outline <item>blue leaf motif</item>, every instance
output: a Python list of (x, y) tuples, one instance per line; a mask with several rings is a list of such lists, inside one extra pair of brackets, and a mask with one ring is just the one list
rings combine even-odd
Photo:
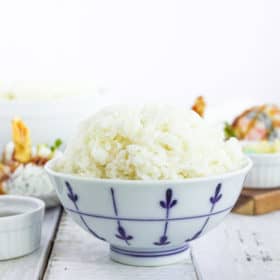
[(177, 204), (177, 200), (173, 200), (171, 203), (170, 208), (171, 208)]
[[(128, 241), (134, 238), (133, 237), (133, 236), (127, 234), (124, 228), (121, 224), (121, 221), (118, 219), (117, 220), (117, 225), (118, 223), (117, 232), (119, 233), (115, 234), (115, 237), (122, 240), (126, 242), (127, 245), (130, 245)], [(111, 193), (113, 206), (114, 212), (117, 218), (118, 218), (118, 212), (117, 205), (115, 198), (115, 193), (113, 188), (111, 188)]]
[[(65, 184), (68, 191), (67, 195), (68, 197), (73, 203), (77, 211), (80, 211), (77, 201), (78, 201), (78, 195), (74, 193), (72, 188), (69, 182), (65, 181)], [(91, 227), (90, 228), (86, 221), (82, 215), (83, 214), (79, 214), (79, 216), (82, 222), (87, 229), (92, 235), (101, 240), (106, 241), (103, 237), (99, 236)]]
[(68, 194), (67, 194), (70, 200), (75, 203), (78, 199), (78, 195), (74, 193), (72, 188), (69, 182), (65, 182), (66, 186), (68, 190)]
[[(212, 205), (210, 209), (210, 213), (208, 214), (212, 214), (214, 210), (216, 204), (222, 197), (221, 190), (222, 184), (220, 183), (216, 186), (215, 190), (214, 195), (209, 198), (211, 199), (209, 199)], [(210, 215), (209, 215), (203, 224), (200, 230), (193, 235), (192, 237), (187, 239), (186, 242), (188, 242), (193, 240), (197, 238), (201, 235), (208, 223), (210, 219)]]
[(215, 192), (215, 196), (216, 196), (220, 193), (221, 189), (221, 185), (222, 187), (221, 183), (219, 183), (216, 188)]
[(160, 201), (160, 206), (165, 209), (166, 207), (166, 205), (164, 201)]
[(177, 200), (176, 199), (172, 200), (172, 189), (167, 189), (165, 196), (166, 196), (166, 200), (164, 201), (160, 201), (159, 203), (161, 207), (165, 209), (169, 209), (176, 205), (177, 204)]
[(167, 241), (168, 237), (165, 235), (163, 236), (161, 236), (160, 241), (160, 243), (165, 243)]
[(127, 241), (132, 239), (134, 238), (130, 235), (127, 235), (125, 230), (122, 226), (118, 226), (118, 230), (117, 228), (119, 234), (116, 234), (115, 236), (120, 239), (126, 241), (128, 243)]
[(74, 202), (75, 202), (79, 199), (78, 198), (77, 194), (71, 194), (69, 193), (68, 195), (69, 199), (73, 201)]
[(172, 190), (171, 189), (167, 189), (166, 194), (166, 203), (167, 207), (170, 207), (170, 203), (172, 198)]
[(118, 231), (121, 236), (125, 236), (125, 231), (123, 227), (121, 226), (119, 226), (118, 229)]
[(159, 203), (162, 208), (166, 209), (166, 213), (165, 216), (166, 218), (163, 232), (161, 236), (159, 237), (159, 241), (152, 243), (155, 245), (156, 245), (160, 246), (169, 244), (167, 233), (168, 227), (168, 222), (170, 209), (176, 205), (178, 201), (176, 200), (178, 199), (172, 199), (173, 192), (171, 188), (170, 188), (166, 190), (165, 195), (165, 201), (162, 201), (162, 199)]
[(170, 244), (170, 241), (168, 241), (168, 237), (165, 235), (164, 235), (160, 237), (159, 242), (154, 242), (154, 245), (160, 245), (158, 246), (166, 245)]
[(210, 197), (210, 202), (213, 204), (217, 203), (222, 197), (222, 194), (220, 194), (221, 188), (221, 184), (219, 183), (216, 188), (215, 191), (215, 192), (214, 196)]
[(223, 194), (221, 194), (217, 196), (216, 201), (217, 202), (221, 199), (222, 195)]

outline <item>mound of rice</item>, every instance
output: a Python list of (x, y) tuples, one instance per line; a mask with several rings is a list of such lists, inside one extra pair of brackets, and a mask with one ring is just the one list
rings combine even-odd
[(190, 110), (165, 105), (149, 106), (129, 106), (115, 106), (103, 109), (82, 123), (76, 135), (68, 145), (63, 156), (54, 166), (57, 171), (101, 178), (114, 178), (136, 180), (145, 180), (178, 179), (207, 176), (224, 173), (239, 169), (247, 163), (237, 139), (224, 140), (223, 132), (221, 128), (211, 126), (194, 112)]

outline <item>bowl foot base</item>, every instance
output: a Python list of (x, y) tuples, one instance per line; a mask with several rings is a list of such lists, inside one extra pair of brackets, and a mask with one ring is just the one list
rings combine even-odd
[(142, 250), (130, 248), (122, 248), (111, 245), (110, 248), (110, 255), (111, 259), (119, 263), (136, 266), (158, 266), (171, 264), (183, 261), (187, 259), (189, 255), (188, 244), (185, 244), (179, 247), (166, 249), (162, 248), (157, 250)]

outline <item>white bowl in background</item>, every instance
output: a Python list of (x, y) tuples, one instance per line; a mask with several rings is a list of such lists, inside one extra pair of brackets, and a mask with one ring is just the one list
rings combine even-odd
[(251, 153), (246, 155), (252, 160), (253, 164), (252, 168), (248, 174), (245, 181), (244, 186), (250, 188), (271, 188), (280, 187), (280, 153), (270, 154), (265, 154)]
[(203, 235), (220, 223), (231, 210), (240, 194), (247, 173), (253, 164), (249, 159), (247, 165), (240, 170), (216, 176), (181, 180), (169, 180), (145, 181), (135, 180), (101, 179), (61, 173), (57, 172), (52, 169), (55, 159), (47, 163), (45, 167), (47, 172), (54, 183), (58, 196), (66, 210), (76, 223), (92, 235), (110, 244), (110, 253), (113, 260), (121, 263), (140, 266), (155, 266), (173, 263), (185, 259), (188, 243)]
[(52, 144), (56, 138), (60, 138), (65, 142), (73, 132), (81, 120), (98, 110), (102, 103), (98, 95), (91, 95), (93, 96), (72, 97), (47, 100), (22, 101), (24, 100), (0, 100), (0, 132), (1, 136), (0, 141), (0, 153), (4, 147), (11, 139), (12, 135), (11, 120), (15, 117), (21, 117), (30, 129), (32, 144)]
[(45, 205), (41, 200), (34, 198), (20, 196), (6, 195), (2, 195), (0, 198), (0, 260), (5, 260), (26, 255), (37, 249), (40, 245), (42, 224)]

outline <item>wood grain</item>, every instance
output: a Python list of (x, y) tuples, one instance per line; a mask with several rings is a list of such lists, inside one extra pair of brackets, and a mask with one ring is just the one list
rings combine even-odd
[(192, 263), (190, 258), (181, 263), (167, 266), (150, 268), (148, 267), (136, 267), (119, 264), (110, 260), (109, 255), (109, 245), (94, 238), (88, 233), (84, 231), (73, 222), (66, 213), (62, 218), (56, 240), (45, 276), (44, 280), (58, 280), (63, 279), (72, 280), (81, 279), (85, 280), (89, 279), (104, 280), (168, 280), (180, 280), (197, 279)]
[(34, 280), (41, 279), (43, 275), (46, 266), (56, 230), (60, 217), (61, 212), (61, 208), (56, 208), (50, 209), (46, 212), (42, 230), (42, 236), (41, 247), (36, 251), (34, 253), (27, 256), (16, 259), (4, 261), (0, 261), (0, 279), (7, 280)]
[(192, 255), (194, 264), (200, 279), (214, 280), (248, 280), (252, 279), (257, 280), (280, 280), (280, 244), (279, 240), (280, 230), (280, 211), (260, 216), (245, 216), (234, 214), (229, 215), (223, 223), (203, 237), (193, 242), (192, 247)]
[(144, 280), (153, 279), (157, 280), (196, 279), (209, 280), (237, 280), (249, 279), (260, 280), (280, 280), (280, 244), (279, 240), (280, 226), (280, 211), (266, 215), (253, 217), (230, 214), (222, 224), (201, 238), (191, 244), (191, 250), (192, 260), (187, 260), (183, 263), (168, 266), (149, 268), (134, 267), (118, 264), (111, 261), (108, 256), (108, 245), (95, 239), (72, 222), (68, 215), (63, 216), (44, 280), (72, 279), (123, 280), (139, 279)]
[(233, 210), (236, 213), (248, 215), (258, 215), (268, 213), (280, 209), (280, 188), (264, 189), (258, 189), (244, 188)]

